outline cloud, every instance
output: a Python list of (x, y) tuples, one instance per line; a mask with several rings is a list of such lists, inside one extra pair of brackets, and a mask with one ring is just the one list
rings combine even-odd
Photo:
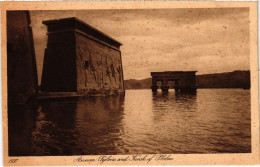
[(41, 22), (44, 20), (56, 19), (70, 17), (77, 17), (124, 44), (121, 48), (124, 72), (124, 78), (129, 79), (133, 78), (140, 79), (149, 77), (151, 71), (197, 70), (200, 74), (219, 72), (225, 72), (235, 70), (248, 70), (250, 66), (249, 63), (249, 8), (205, 8), (203, 9), (159, 9), (119, 10), (97, 10), (75, 11), (31, 11), (32, 22), (37, 60), (39, 79), (40, 80), (44, 50), (47, 41), (46, 32), (46, 28)]

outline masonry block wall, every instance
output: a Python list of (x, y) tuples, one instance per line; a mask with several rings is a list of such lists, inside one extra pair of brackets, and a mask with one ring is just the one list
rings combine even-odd
[(42, 23), (48, 26), (48, 39), (47, 48), (45, 52), (42, 80), (42, 91), (51, 92), (91, 92), (108, 93), (112, 91), (120, 92), (124, 92), (122, 62), (120, 48), (121, 43), (120, 43), (91, 26), (75, 18), (65, 18), (65, 19), (45, 21)]
[(7, 65), (8, 99), (8, 103), (26, 103), (33, 96), (37, 93), (38, 86), (38, 82), (36, 64), (34, 48), (33, 37), (32, 30), (30, 26), (31, 22), (30, 18), (29, 11), (7, 11)]

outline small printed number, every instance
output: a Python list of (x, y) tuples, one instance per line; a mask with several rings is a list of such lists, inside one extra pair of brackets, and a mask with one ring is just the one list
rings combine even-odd
[(9, 163), (14, 163), (18, 161), (18, 159), (11, 159), (10, 158)]

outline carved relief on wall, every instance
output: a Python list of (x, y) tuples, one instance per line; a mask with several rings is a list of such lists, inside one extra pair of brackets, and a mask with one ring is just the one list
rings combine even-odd
[(121, 60), (119, 56), (114, 56), (114, 60), (111, 55), (107, 55), (97, 54), (93, 59), (93, 53), (92, 55), (91, 51), (86, 51), (83, 53), (79, 45), (78, 47), (78, 52), (80, 59), (80, 70), (84, 75), (84, 88), (89, 89), (94, 80), (94, 82), (98, 89), (108, 90), (111, 89), (121, 89), (122, 87), (122, 73)]

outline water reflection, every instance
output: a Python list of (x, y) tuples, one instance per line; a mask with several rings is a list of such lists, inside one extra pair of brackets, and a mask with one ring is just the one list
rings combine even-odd
[(180, 112), (195, 112), (197, 109), (197, 100), (196, 102), (197, 94), (195, 93), (182, 93), (171, 90), (170, 92), (159, 92), (153, 93), (153, 97), (152, 95), (153, 101), (153, 111), (163, 111), (167, 110), (168, 111), (177, 110)]
[(35, 122), (37, 115), (37, 108), (32, 107), (27, 105), (9, 105), (8, 108), (8, 151), (9, 155), (23, 155), (25, 156), (32, 155), (31, 145), (32, 141), (31, 131), (35, 126)]
[(50, 154), (59, 155), (69, 155), (72, 153), (69, 147), (75, 140), (74, 133), (77, 133), (75, 126), (76, 121), (75, 118), (76, 112), (75, 112), (77, 101), (76, 99), (64, 99), (60, 100), (46, 100), (41, 102), (39, 108), (35, 127), (32, 132), (32, 149), (35, 155), (46, 155)]
[[(161, 92), (158, 92), (152, 96), (153, 102), (153, 108), (152, 110), (154, 114), (154, 124), (157, 125), (158, 130), (157, 133), (158, 142), (164, 142), (164, 147), (160, 148), (166, 153), (182, 153), (189, 152), (193, 153), (200, 150), (190, 148), (192, 141), (192, 136), (193, 134), (190, 127), (196, 116), (197, 106), (197, 94), (181, 93), (173, 91), (175, 90), (170, 90), (168, 94), (165, 94)], [(161, 129), (165, 129), (163, 133)]]
[(108, 154), (116, 154), (120, 150), (123, 145), (121, 139), (119, 138), (122, 133), (125, 133), (121, 122), (124, 116), (123, 110), (124, 104), (124, 96), (111, 96), (109, 97), (87, 98), (83, 98), (79, 99), (77, 103), (76, 114), (76, 128), (78, 133), (76, 137), (77, 141), (76, 143), (78, 147), (82, 148), (82, 152), (79, 154), (94, 154), (94, 155), (107, 153)]
[(234, 89), (221, 90), (221, 89), (200, 90), (195, 94), (181, 94), (171, 90), (166, 94), (161, 92), (153, 93), (149, 90), (127, 90), (125, 96), (93, 97), (41, 101), (38, 107), (21, 106), (9, 106), (8, 111), (9, 155), (13, 156), (62, 155), (79, 155), (122, 154), (157, 154), (196, 153), (215, 153), (226, 152), (239, 153), (251, 151), (251, 130), (250, 91)]
[[(38, 110), (34, 111), (29, 109), (28, 106), (16, 107), (11, 113), (16, 113), (9, 115), (10, 120), (9, 121), (10, 150), (9, 155), (74, 155), (101, 154), (105, 152), (116, 154), (123, 144), (118, 137), (123, 132), (123, 128), (121, 122), (123, 115), (124, 96), (111, 96), (109, 97), (101, 97), (81, 98), (53, 100), (45, 100), (40, 102)], [(20, 142), (24, 139), (25, 142)]]

